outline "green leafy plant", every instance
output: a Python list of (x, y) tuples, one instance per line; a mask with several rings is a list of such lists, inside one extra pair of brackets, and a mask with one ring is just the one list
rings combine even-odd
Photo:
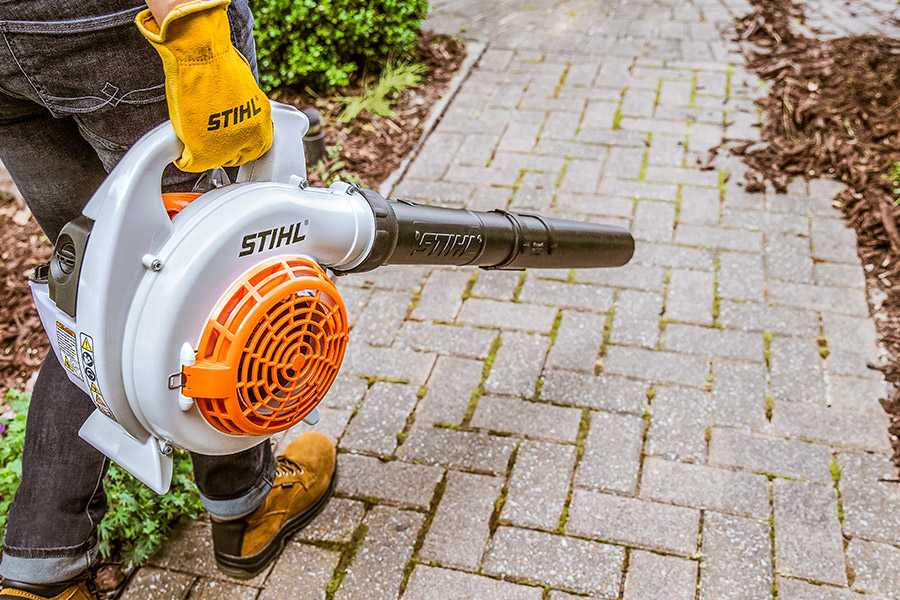
[(111, 464), (104, 483), (109, 505), (107, 513), (97, 528), (101, 555), (106, 558), (114, 558), (130, 565), (140, 565), (150, 558), (165, 540), (172, 527), (183, 517), (196, 518), (204, 511), (192, 476), (192, 465), (189, 455), (183, 451), (175, 454), (172, 484), (169, 492), (161, 497), (115, 464)]
[(341, 97), (338, 99), (345, 105), (338, 118), (340, 122), (347, 123), (357, 118), (362, 112), (366, 112), (383, 117), (393, 116), (392, 103), (403, 91), (420, 83), (427, 70), (425, 66), (420, 64), (400, 64), (388, 63), (374, 86), (367, 87), (362, 95)]
[(254, 29), (261, 85), (268, 91), (291, 85), (304, 85), (322, 91), (349, 84), (352, 75), (367, 72), (378, 72), (390, 57), (401, 56), (414, 46), (422, 20), (427, 12), (428, 0), (249, 0), (255, 19)]
[[(115, 464), (111, 464), (104, 485), (108, 500), (108, 511), (98, 527), (99, 546), (102, 556), (119, 560), (129, 565), (140, 565), (153, 555), (177, 521), (183, 517), (193, 518), (200, 515), (203, 509), (192, 476), (192, 466), (188, 453), (178, 452), (175, 457), (173, 478), (170, 493), (160, 497)], [(0, 537), (5, 529), (8, 511), (21, 477), (21, 456), (24, 445), (26, 417), (30, 395), (19, 392), (8, 392), (5, 399), (12, 409), (0, 417)]]
[(7, 520), (7, 515), (21, 476), (21, 457), (24, 445), (27, 409), (29, 396), (20, 392), (10, 391), (5, 395), (4, 402), (9, 405), (10, 410), (0, 416), (0, 539), (5, 531)]

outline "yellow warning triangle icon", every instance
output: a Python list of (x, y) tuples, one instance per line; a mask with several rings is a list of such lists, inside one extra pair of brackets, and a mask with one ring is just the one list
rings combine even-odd
[(95, 385), (97, 384), (92, 383), (90, 387), (90, 389), (93, 393), (98, 394), (99, 394), (99, 388)]
[(82, 343), (82, 349), (88, 352), (93, 352), (93, 349), (91, 344), (89, 338), (84, 338), (83, 342)]
[(66, 369), (71, 370), (73, 369), (73, 367), (68, 357), (64, 357), (64, 365)]

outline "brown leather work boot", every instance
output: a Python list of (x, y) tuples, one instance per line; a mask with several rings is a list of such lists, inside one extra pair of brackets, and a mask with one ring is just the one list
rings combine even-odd
[(226, 521), (212, 520), (213, 543), (216, 562), (220, 570), (231, 577), (249, 579), (261, 572), (281, 551), (287, 538), (307, 525), (325, 506), (332, 495), (336, 478), (336, 450), (329, 437), (317, 432), (307, 432), (292, 442), (283, 455), (277, 457), (276, 476), (271, 490), (262, 504), (255, 512), (238, 520)]
[(0, 589), (0, 600), (96, 600), (96, 596), (89, 588), (86, 580), (82, 579), (55, 584), (48, 584), (42, 585), (21, 583), (10, 580), (4, 580)]

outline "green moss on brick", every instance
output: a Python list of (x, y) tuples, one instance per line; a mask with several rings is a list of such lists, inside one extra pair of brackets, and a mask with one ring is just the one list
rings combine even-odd
[(466, 426), (470, 423), (481, 397), (484, 394), (485, 384), (489, 376), (497, 354), (502, 344), (502, 340), (499, 335), (493, 339), (486, 358), (483, 365), (481, 379), (478, 385), (470, 397), (465, 415), (462, 424)]
[(767, 369), (771, 370), (771, 363), (772, 359), (771, 352), (771, 348), (773, 337), (773, 332), (766, 330), (762, 332), (763, 340), (763, 349), (764, 359)]

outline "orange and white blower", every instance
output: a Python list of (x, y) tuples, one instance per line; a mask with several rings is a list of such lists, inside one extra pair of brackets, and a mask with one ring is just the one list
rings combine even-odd
[(491, 269), (610, 267), (624, 265), (632, 256), (635, 241), (621, 228), (502, 211), (476, 212), (389, 201), (373, 192), (340, 182), (320, 189), (307, 186), (302, 140), (309, 123), (301, 111), (273, 102), (274, 144), (266, 156), (240, 168), (236, 183), (217, 186), (189, 202), (185, 196), (169, 196), (161, 203), (161, 172), (183, 149), (169, 122), (145, 135), (124, 157), (77, 218), (62, 229), (50, 264), (36, 270), (31, 283), (34, 299), (56, 355), (72, 382), (88, 394), (97, 408), (80, 429), (80, 436), (157, 492), (165, 494), (171, 481), (173, 448), (178, 447), (212, 456), (240, 452), (308, 418), (334, 381), (348, 344), (349, 328), (346, 307), (332, 280), (335, 275), (370, 270), (384, 264), (468, 265)]

